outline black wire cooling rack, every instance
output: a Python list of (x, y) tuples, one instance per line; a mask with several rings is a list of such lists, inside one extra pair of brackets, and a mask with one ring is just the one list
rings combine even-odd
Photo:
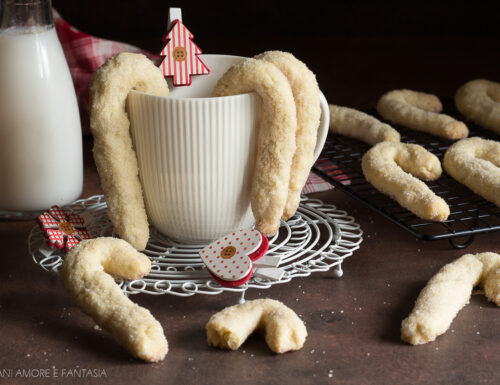
[[(313, 169), (317, 173), (333, 185), (411, 233), (418, 238), (431, 241), (433, 240), (448, 239), (454, 248), (465, 248), (471, 244), (475, 234), (484, 233), (500, 230), (500, 208), (494, 204), (485, 200), (452, 178), (445, 171), (438, 180), (427, 183), (430, 188), (447, 202), (450, 208), (450, 215), (445, 222), (435, 222), (421, 219), (402, 207), (395, 201), (378, 191), (365, 179), (361, 167), (361, 158), (371, 146), (363, 142), (338, 135), (334, 135), (330, 133), (324, 148)], [(446, 150), (453, 142), (416, 131), (408, 130), (400, 126), (393, 126), (400, 132), (402, 142), (419, 144), (442, 159)], [(500, 140), (500, 136), (471, 123), (466, 122), (470, 132), (469, 137), (476, 136), (489, 139)], [(447, 102), (443, 112), (465, 122), (454, 107), (452, 102)], [(380, 119), (375, 110), (367, 112)], [(468, 237), (463, 241), (458, 243), (457, 238)]]

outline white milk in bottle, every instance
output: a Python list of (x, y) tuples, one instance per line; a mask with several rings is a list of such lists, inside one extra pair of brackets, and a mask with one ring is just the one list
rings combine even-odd
[[(0, 208), (0, 216), (9, 217), (4, 211), (23, 213), (43, 210), (55, 204), (60, 205), (67, 204), (78, 198), (82, 190), (83, 173), (81, 129), (75, 92), (68, 67), (54, 27), (50, 19), (45, 25), (31, 21), (31, 25), (10, 25), (0, 29)], [(32, 2), (34, 7), (44, 4), (50, 6), (50, 1)], [(8, 11), (10, 0), (2, 0)]]

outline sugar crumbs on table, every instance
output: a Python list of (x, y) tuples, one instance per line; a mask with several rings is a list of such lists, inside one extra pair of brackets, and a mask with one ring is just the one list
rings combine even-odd
[(98, 324), (95, 324), (93, 327), (94, 330), (98, 331), (102, 330)]
[(192, 361), (195, 359), (192, 357), (188, 357), (188, 361)]
[(315, 349), (312, 349), (310, 352), (310, 354), (313, 354), (315, 351)]
[(27, 353), (29, 354), (26, 354), (26, 357), (29, 358), (31, 357), (31, 354)]
[(479, 335), (481, 333), (478, 331), (477, 330), (476, 335)]

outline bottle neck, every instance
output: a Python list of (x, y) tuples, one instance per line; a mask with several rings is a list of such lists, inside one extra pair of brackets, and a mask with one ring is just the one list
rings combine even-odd
[(47, 29), (53, 26), (52, 10), (51, 5), (51, 0), (0, 0), (0, 30), (17, 27), (36, 30), (42, 28)]

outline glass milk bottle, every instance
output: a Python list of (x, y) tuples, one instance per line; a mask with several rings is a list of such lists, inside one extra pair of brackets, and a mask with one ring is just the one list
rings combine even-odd
[(83, 183), (82, 138), (78, 107), (74, 88), (67, 63), (53, 24), (50, 0), (0, 0), (0, 218), (20, 218), (31, 217), (55, 204), (60, 205), (68, 204), (80, 196)]

